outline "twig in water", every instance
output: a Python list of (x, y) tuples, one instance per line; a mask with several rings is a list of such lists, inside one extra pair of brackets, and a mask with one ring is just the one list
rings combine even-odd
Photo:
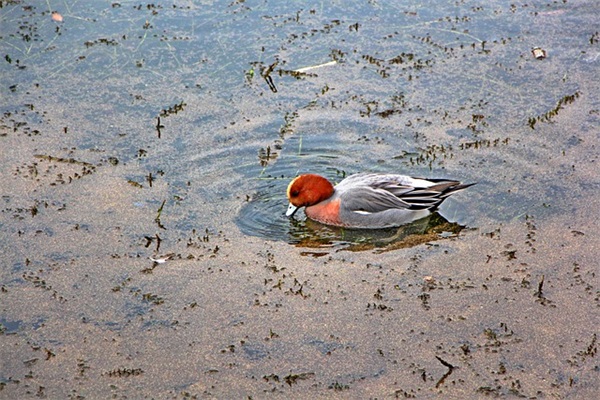
[(438, 382), (437, 382), (435, 387), (437, 388), (442, 385), (445, 380), (453, 371), (456, 367), (442, 359), (441, 357), (437, 356), (436, 355), (436, 359), (449, 369), (448, 372), (443, 375)]

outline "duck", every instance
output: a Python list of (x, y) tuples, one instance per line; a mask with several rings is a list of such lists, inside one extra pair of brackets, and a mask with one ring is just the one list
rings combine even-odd
[(410, 223), (425, 217), (436, 211), (443, 201), (453, 194), (475, 184), (464, 184), (456, 180), (416, 178), (398, 174), (372, 173), (358, 173), (347, 177), (334, 186), (327, 178), (316, 174), (304, 174), (292, 179), (287, 188), (287, 197), (289, 201), (286, 216), (293, 217), (296, 212), (303, 207), (307, 217), (323, 224), (341, 227), (363, 229), (376, 229), (396, 227)]

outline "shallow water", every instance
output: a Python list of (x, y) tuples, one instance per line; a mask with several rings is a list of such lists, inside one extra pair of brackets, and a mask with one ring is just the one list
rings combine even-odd
[[(598, 149), (600, 133), (598, 3), (593, 1), (451, 3), (289, 3), (263, 1), (142, 3), (73, 1), (37, 3), (0, 1), (0, 188), (0, 255), (0, 397), (291, 398), (472, 398), (503, 396), (593, 398), (599, 391), (597, 344), (599, 313), (598, 248)], [(383, 171), (479, 183), (447, 200), (438, 215), (397, 230), (367, 232), (332, 229), (303, 219), (285, 219), (287, 183), (299, 173), (316, 172), (336, 181), (359, 171)], [(548, 55), (536, 60), (530, 50), (539, 45)], [(51, 10), (60, 12), (64, 22), (53, 22)]]

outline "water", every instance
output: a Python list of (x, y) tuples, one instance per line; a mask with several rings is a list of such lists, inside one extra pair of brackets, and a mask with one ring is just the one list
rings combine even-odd
[[(523, 396), (593, 398), (599, 389), (594, 360), (597, 333), (598, 251), (598, 190), (599, 42), (596, 1), (519, 2), (362, 2), (176, 1), (165, 3), (77, 1), (0, 1), (0, 243), (0, 393), (10, 398), (121, 397), (282, 397), (342, 398)], [(334, 181), (361, 171), (387, 172), (479, 183), (446, 201), (438, 214), (399, 229), (368, 232), (330, 228), (299, 217), (285, 218), (285, 188), (298, 173), (319, 173)], [(548, 57), (536, 60), (530, 50), (539, 45)], [(59, 12), (64, 22), (54, 22), (51, 11)]]

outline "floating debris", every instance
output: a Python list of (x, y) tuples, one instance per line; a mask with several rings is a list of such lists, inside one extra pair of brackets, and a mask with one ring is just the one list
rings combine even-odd
[[(179, 103), (172, 106), (167, 107), (169, 108), (163, 109), (161, 110), (159, 116), (162, 117), (167, 117), (173, 114), (177, 114), (179, 112), (184, 110), (185, 106), (187, 106), (187, 105), (183, 100)], [(160, 119), (159, 119), (156, 124), (157, 129), (164, 127), (165, 126), (160, 126)]]
[(51, 15), (52, 20), (56, 22), (63, 22), (63, 18), (61, 14), (55, 11), (53, 11)]
[(543, 59), (547, 57), (547, 51), (539, 47), (535, 47), (532, 49), (532, 53), (535, 58), (539, 60)]
[[(157, 122), (155, 128), (157, 131), (159, 140), (161, 137), (161, 129), (164, 128), (165, 128), (165, 126), (161, 124), (161, 120), (159, 115), (157, 118)], [(181, 105), (181, 109), (183, 109), (183, 105)], [(165, 116), (168, 116), (169, 114), (165, 114)], [(166, 111), (164, 112), (166, 113)]]
[(294, 72), (300, 73), (304, 73), (311, 70), (324, 67), (335, 65), (337, 64), (337, 61), (334, 60), (332, 61), (321, 64), (305, 67), (294, 70)]
[(160, 264), (162, 264), (171, 259), (175, 254), (174, 253), (170, 253), (163, 256), (159, 256), (158, 258), (149, 257), (149, 259), (155, 263)]
[(163, 200), (163, 201), (160, 207), (157, 212), (157, 217), (156, 215), (155, 221), (161, 229), (166, 229), (162, 224), (160, 220), (160, 219), (166, 200)]
[(278, 65), (279, 61), (275, 61), (274, 63), (269, 66), (269, 67), (264, 69), (261, 73), (261, 74), (267, 83), (269, 87), (273, 93), (277, 93), (277, 88), (274, 83), (272, 77), (270, 76), (276, 66)]
[(536, 122), (551, 122), (552, 119), (557, 116), (559, 111), (565, 107), (563, 106), (573, 103), (582, 93), (576, 90), (573, 94), (565, 96), (558, 101), (556, 106), (552, 109), (543, 114), (533, 117), (528, 118), (528, 124), (531, 129), (535, 129)]

